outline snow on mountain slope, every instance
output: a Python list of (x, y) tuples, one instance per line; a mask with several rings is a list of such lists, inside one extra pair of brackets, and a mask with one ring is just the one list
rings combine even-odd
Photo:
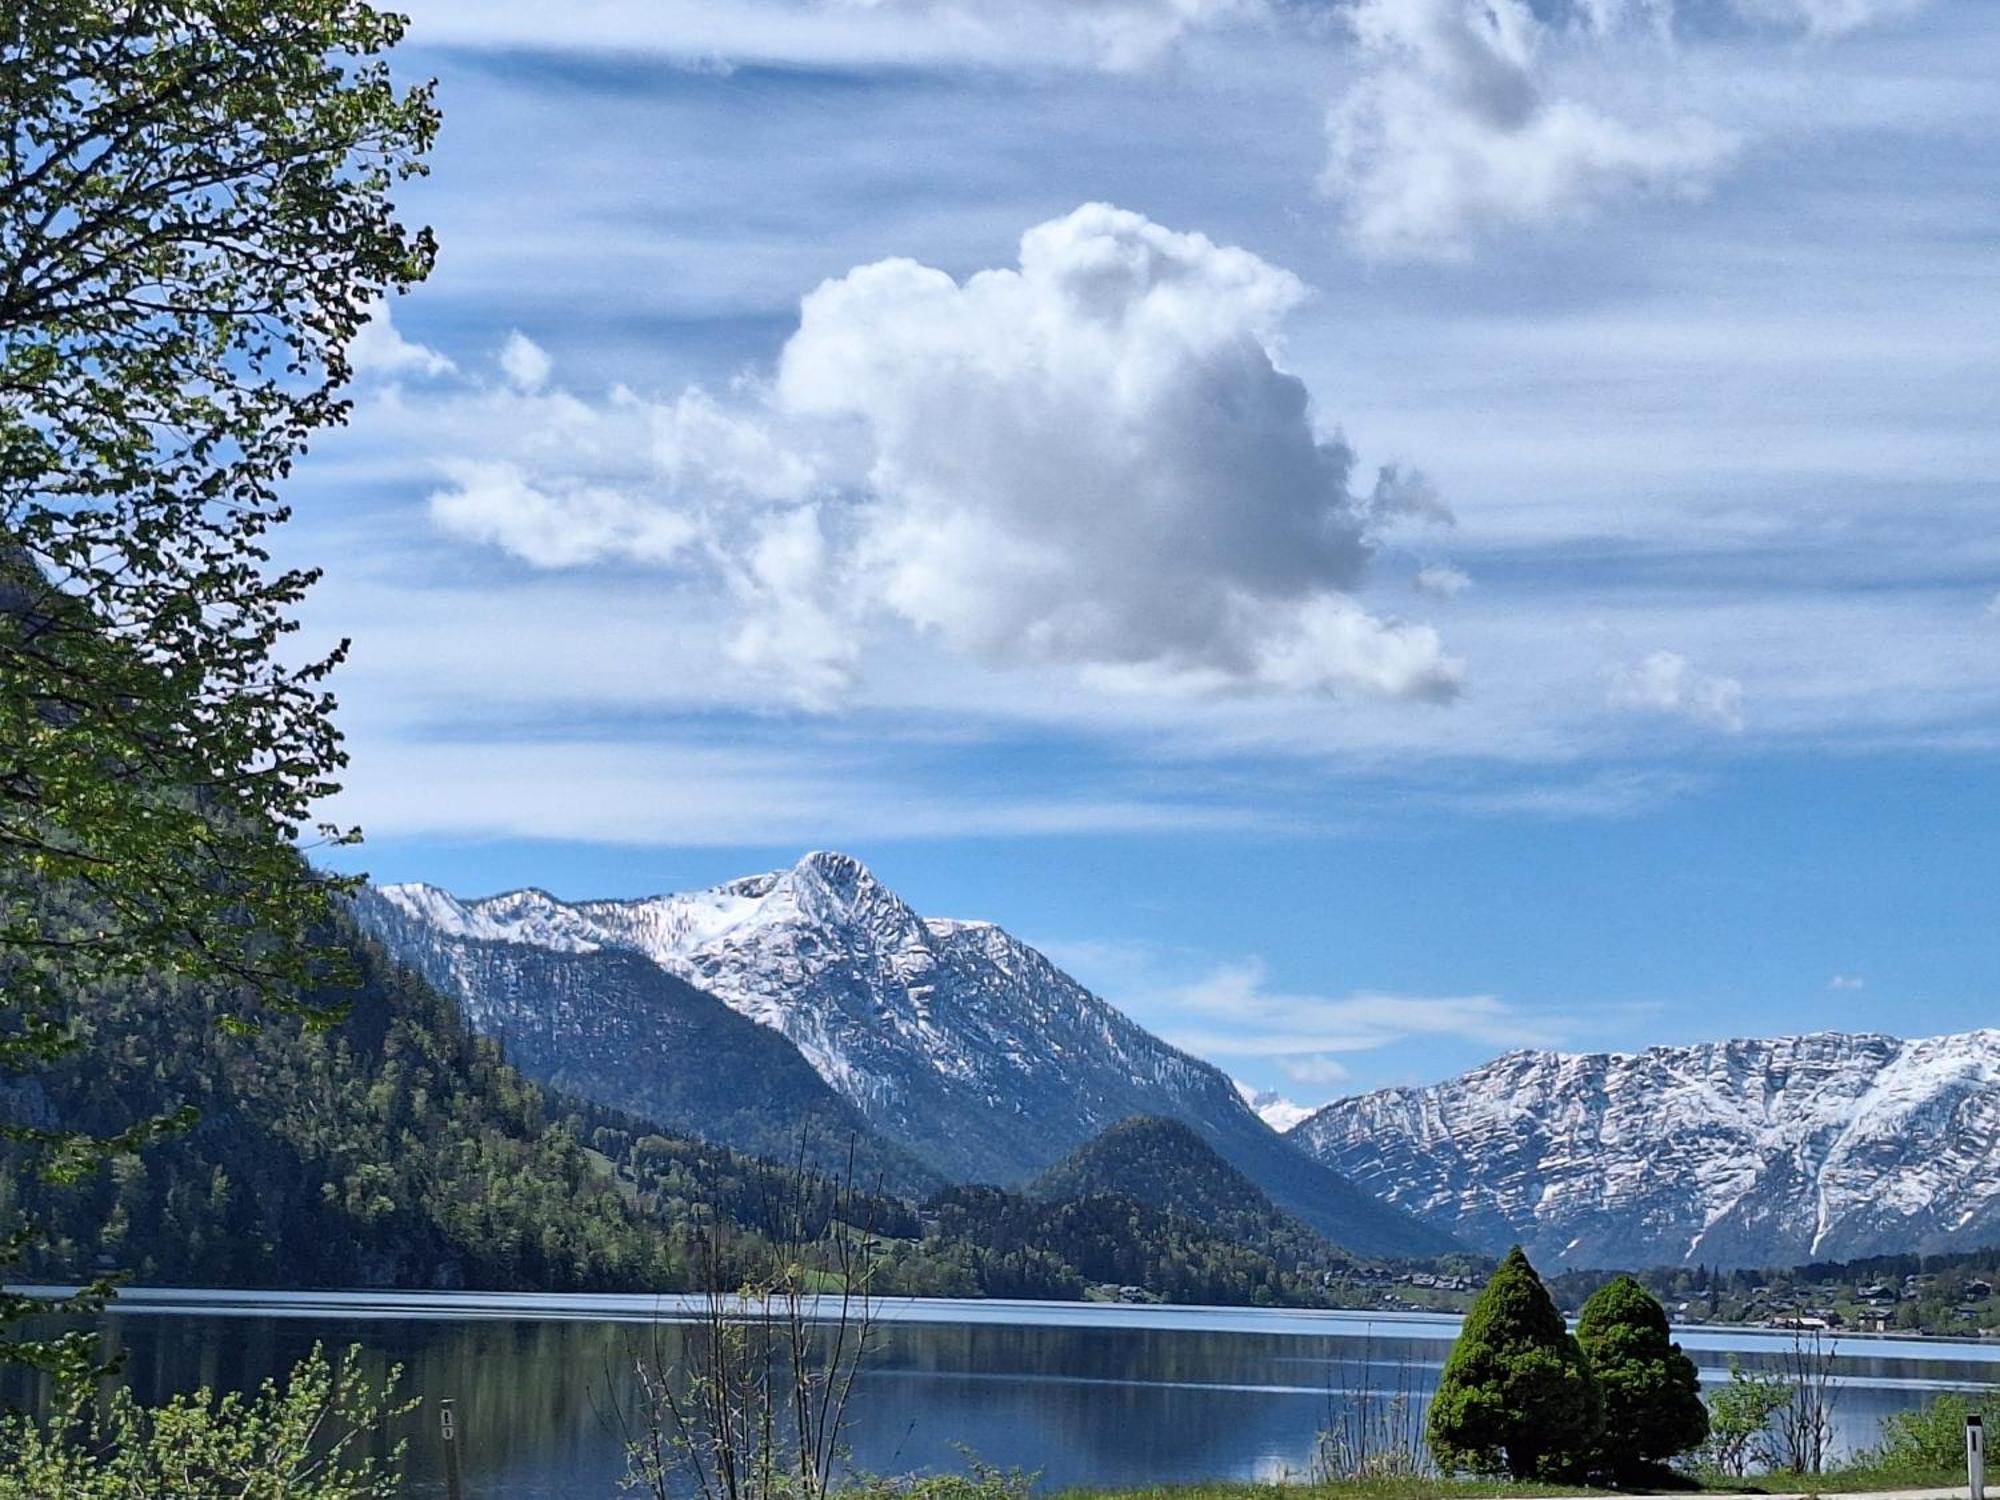
[[(509, 924), (503, 907), (468, 921), (441, 892), (410, 889), (397, 902), (365, 888), (353, 899), (356, 918), (392, 953), (457, 1002), (476, 1031), (501, 1039), (509, 1062), (537, 1083), (631, 1113), (667, 1130), (764, 1156), (789, 1158), (806, 1142), (823, 1168), (842, 1170), (851, 1144), (859, 1173), (897, 1189), (925, 1192), (939, 1181), (903, 1150), (880, 1140), (853, 1106), (829, 1087), (787, 1040), (630, 950), (594, 941), (572, 926), (535, 945), (489, 934), (521, 930)], [(427, 920), (443, 915), (442, 929)]]
[(1581, 1266), (1698, 1262), (1728, 1266), (1963, 1247), (2000, 1240), (2000, 1030), (1916, 1040), (1832, 1033), (1587, 1055), (1521, 1051), (1434, 1087), (1389, 1089), (1332, 1103), (1295, 1129), (1289, 1138), (1366, 1187), (1485, 1248), (1520, 1240), (1536, 1257)]
[(1282, 1134), (1289, 1131), (1316, 1112), (1308, 1107), (1300, 1105), (1270, 1089), (1259, 1089), (1240, 1080), (1233, 1080), (1235, 1088), (1253, 1112), (1269, 1126)]
[(787, 870), (736, 880), (709, 890), (631, 900), (565, 903), (534, 889), (468, 902), (428, 886), (385, 886), (381, 899), (432, 941), (498, 943), (572, 951), (611, 949), (637, 954), (788, 1039), (826, 1082), (879, 1131), (954, 1179), (1020, 1182), (1109, 1126), (1136, 1114), (1181, 1118), (1288, 1208), (1349, 1248), (1366, 1253), (1425, 1254), (1447, 1247), (1447, 1238), (1378, 1202), (1286, 1144), (1252, 1113), (1223, 1074), (1157, 1039), (1049, 963), (1040, 953), (990, 923), (922, 918), (853, 858), (814, 852)]

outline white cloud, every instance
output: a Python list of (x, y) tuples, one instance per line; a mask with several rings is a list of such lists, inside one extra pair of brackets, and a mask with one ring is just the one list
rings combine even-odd
[(1997, 592), (1988, 602), (1985, 607), (1984, 613), (1988, 618), (2000, 619), (2000, 592)]
[(542, 0), (411, 0), (415, 41), (466, 46), (546, 48), (648, 54), (702, 64), (750, 63), (835, 66), (1050, 65), (1126, 71), (1155, 65), (1190, 31), (1265, 14), (1262, 0), (906, 0), (590, 0), (554, 8)]
[(1344, 1082), (1352, 1077), (1351, 1070), (1335, 1058), (1323, 1054), (1280, 1058), (1276, 1064), (1285, 1076), (1298, 1083), (1325, 1087)]
[(540, 346), (519, 330), (513, 330), (509, 334), (499, 354), (499, 361), (503, 374), (516, 389), (525, 393), (535, 392), (545, 385), (552, 371), (552, 360)]
[(433, 377), (454, 373), (456, 365), (439, 351), (405, 338), (395, 326), (389, 303), (380, 303), (348, 346), (348, 357), (356, 375), (387, 377), (409, 374)]
[(531, 479), (512, 463), (487, 461), (456, 461), (447, 466), (454, 483), (430, 495), (429, 512), (438, 527), (469, 540), (496, 545), (539, 568), (566, 568), (622, 557), (649, 563), (666, 563), (679, 556), (694, 538), (695, 526), (684, 516), (613, 489), (568, 480), (550, 487)]
[(1828, 980), (1827, 989), (1834, 991), (1857, 992), (1866, 988), (1867, 982), (1864, 976), (1845, 973), (1836, 973)]
[(1670, 108), (1653, 118), (1627, 118), (1560, 90), (1552, 58), (1566, 49), (1588, 46), (1627, 9), (1616, 0), (1580, 1), (1562, 28), (1543, 21), (1525, 0), (1356, 0), (1347, 13), (1359, 53), (1359, 73), (1329, 114), (1330, 155), (1322, 184), (1344, 200), (1347, 237), (1362, 253), (1381, 258), (1459, 259), (1490, 229), (1587, 218), (1608, 200), (1633, 193), (1698, 195), (1737, 149), (1733, 133)]
[(1168, 1039), (1200, 1055), (1281, 1059), (1375, 1050), (1415, 1036), (1449, 1037), (1499, 1047), (1553, 1045), (1553, 1032), (1492, 995), (1417, 996), (1365, 993), (1336, 997), (1269, 990), (1263, 963), (1252, 960), (1220, 965), (1192, 983), (1167, 988), (1151, 998), (1151, 1012), (1157, 1020), (1163, 1008)]
[(1126, 682), (1289, 690), (1359, 689), (1396, 696), (1450, 698), (1461, 674), (1432, 631), (1370, 616), (1351, 596), (1366, 571), (1377, 521), (1431, 503), (1422, 481), (1387, 472), (1367, 499), (1352, 494), (1353, 452), (1317, 431), (1310, 393), (1275, 357), (1279, 325), (1307, 294), (1297, 278), (1251, 254), (1097, 203), (1027, 231), (1018, 268), (982, 272), (962, 282), (906, 259), (864, 266), (812, 292), (780, 362), (776, 396), (787, 411), (857, 424), (871, 453), (858, 562), (886, 609), (987, 662), (1061, 662), (1133, 671)]
[(1473, 581), (1469, 574), (1458, 568), (1445, 564), (1430, 564), (1421, 568), (1414, 577), (1413, 584), (1418, 591), (1438, 597), (1447, 598), (1457, 597), (1472, 587)]
[[(1295, 276), (1255, 256), (1105, 205), (1090, 205), (1025, 233), (1018, 268), (984, 271), (963, 281), (905, 259), (864, 265), (808, 294), (771, 386), (745, 385), (727, 407), (698, 389), (656, 405), (617, 391), (601, 411), (546, 385), (548, 359), (517, 333), (502, 356), (515, 394), (488, 398), (512, 429), (498, 438), (513, 461), (460, 463), (432, 503), (433, 519), (455, 535), (500, 546), (541, 567), (581, 566), (621, 558), (712, 577), (740, 622), (730, 656), (811, 707), (831, 707), (857, 680), (870, 633), (896, 623), (990, 666), (1076, 669), (1097, 687), (1150, 695), (1358, 693), (1390, 699), (1451, 700), (1463, 671), (1430, 627), (1373, 614), (1356, 598), (1382, 530), (1450, 516), (1421, 472), (1387, 466), (1358, 494), (1353, 451), (1321, 433), (1309, 391), (1278, 359), (1280, 324), (1307, 294)], [(649, 453), (613, 452), (637, 424), (650, 428)], [(560, 440), (533, 438), (533, 414), (544, 408)]]
[(1612, 668), (1606, 699), (1614, 707), (1670, 714), (1731, 733), (1740, 732), (1744, 726), (1742, 710), (1743, 685), (1734, 678), (1709, 675), (1696, 670), (1687, 658), (1673, 651), (1657, 650), (1637, 661)]
[(817, 477), (810, 461), (783, 446), (761, 422), (723, 407), (701, 389), (690, 389), (669, 405), (661, 405), (654, 413), (653, 459), (671, 490), (698, 495), (722, 490), (745, 496), (791, 501), (803, 500), (811, 493)]
[(727, 576), (743, 617), (729, 645), (730, 659), (761, 677), (778, 682), (803, 706), (819, 710), (835, 707), (857, 681), (861, 648), (851, 622), (848, 583), (826, 539), (817, 507), (806, 506), (772, 514), (760, 522), (743, 554), (727, 563)]

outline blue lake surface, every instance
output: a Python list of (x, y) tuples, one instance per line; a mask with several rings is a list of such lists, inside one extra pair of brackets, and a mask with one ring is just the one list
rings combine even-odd
[[(1434, 1315), (1013, 1302), (880, 1301), (875, 1346), (857, 1390), (849, 1441), (857, 1467), (880, 1473), (963, 1466), (961, 1445), (986, 1462), (1041, 1471), (1044, 1488), (1281, 1475), (1308, 1463), (1316, 1434), (1356, 1391), (1428, 1390), (1457, 1331), (1457, 1319)], [(125, 1355), (125, 1378), (149, 1400), (201, 1384), (241, 1388), (283, 1371), (314, 1345), (363, 1344), (373, 1364), (401, 1363), (408, 1392), (456, 1401), (469, 1500), (610, 1500), (624, 1467), (613, 1410), (632, 1397), (634, 1356), (653, 1345), (671, 1362), (691, 1303), (672, 1297), (414, 1293), (305, 1293), (129, 1289), (103, 1323), (111, 1344)], [(1838, 1341), (1836, 1421), (1842, 1446), (1868, 1445), (1883, 1414), (1946, 1389), (1978, 1389), (2000, 1382), (2000, 1345), (1851, 1336)], [(1709, 1380), (1726, 1378), (1727, 1357), (1774, 1367), (1791, 1342), (1785, 1333), (1688, 1326), (1676, 1331)], [(411, 1496), (443, 1495), (435, 1412), (427, 1409), (406, 1421)]]

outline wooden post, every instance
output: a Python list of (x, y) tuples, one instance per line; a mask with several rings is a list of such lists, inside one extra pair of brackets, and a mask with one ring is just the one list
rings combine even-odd
[(454, 1402), (452, 1398), (443, 1398), (440, 1403), (440, 1432), (444, 1457), (447, 1500), (464, 1500), (460, 1462), (459, 1444)]
[(1980, 1414), (1969, 1414), (1966, 1419), (1966, 1449), (1970, 1500), (1984, 1500), (1983, 1422)]

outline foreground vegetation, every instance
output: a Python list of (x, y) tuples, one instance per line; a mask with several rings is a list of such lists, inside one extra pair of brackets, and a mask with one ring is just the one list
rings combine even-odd
[(317, 1348), (281, 1383), (269, 1380), (255, 1393), (199, 1391), (147, 1409), (121, 1387), (99, 1400), (88, 1379), (62, 1378), (48, 1414), (38, 1419), (17, 1413), (0, 1419), (0, 1447), (8, 1456), (0, 1471), (0, 1500), (384, 1500), (398, 1493), (404, 1450), (399, 1444), (380, 1459), (367, 1452), (369, 1441), (387, 1419), (412, 1412), (418, 1402), (395, 1400), (396, 1372), (379, 1387), (361, 1374), (358, 1348), (333, 1361)]

